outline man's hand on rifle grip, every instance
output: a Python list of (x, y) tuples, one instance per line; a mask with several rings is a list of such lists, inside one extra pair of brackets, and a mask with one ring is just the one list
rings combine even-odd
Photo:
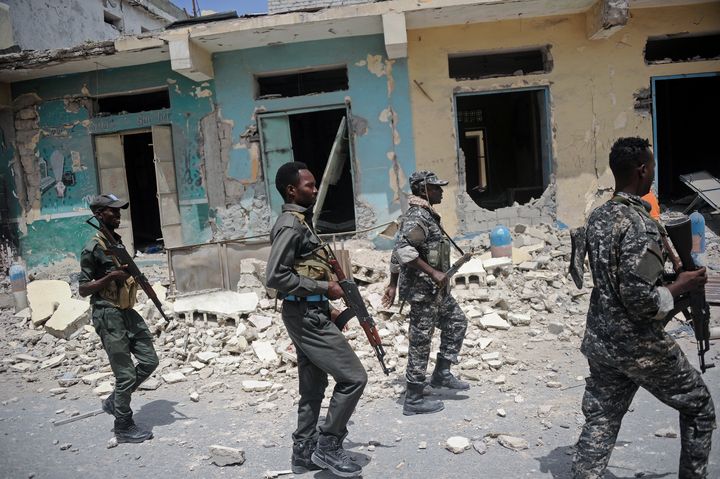
[(394, 302), (396, 294), (396, 286), (391, 283), (386, 286), (386, 287), (381, 301), (382, 305), (386, 308), (390, 307)]
[(121, 265), (119, 268), (108, 273), (109, 280), (116, 281), (120, 283), (125, 282), (131, 275), (127, 271), (127, 265)]
[(446, 273), (438, 270), (434, 270), (431, 275), (432, 279), (441, 290), (446, 287), (449, 279)]
[(673, 296), (676, 297), (685, 293), (694, 291), (703, 287), (707, 282), (707, 275), (706, 268), (704, 267), (694, 271), (684, 271), (678, 274), (677, 278), (674, 282), (667, 286)]
[(328, 281), (328, 287), (327, 296), (330, 300), (334, 300), (342, 298), (344, 296), (344, 292), (338, 282), (334, 281)]

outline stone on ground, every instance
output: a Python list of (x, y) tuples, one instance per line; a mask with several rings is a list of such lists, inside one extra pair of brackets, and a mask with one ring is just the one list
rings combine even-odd
[(211, 462), (219, 466), (238, 465), (242, 465), (245, 461), (245, 453), (243, 449), (229, 447), (218, 445), (211, 445), (209, 448)]
[(461, 436), (454, 436), (447, 439), (446, 444), (446, 449), (454, 453), (455, 454), (459, 454), (470, 448), (471, 444), (469, 439)]
[(69, 298), (61, 302), (56, 310), (45, 324), (44, 327), (48, 333), (58, 338), (67, 339), (82, 327), (90, 322), (90, 303), (86, 301)]

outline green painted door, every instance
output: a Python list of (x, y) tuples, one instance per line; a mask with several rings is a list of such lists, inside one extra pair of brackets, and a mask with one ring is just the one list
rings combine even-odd
[(280, 166), (287, 162), (294, 161), (293, 156), (291, 135), (288, 115), (263, 115), (259, 117), (259, 123), (262, 154), (263, 168), (267, 190), (269, 194), (271, 208), (275, 216), (279, 215), (281, 211), (281, 207), (284, 202), (281, 196), (275, 186), (275, 176)]

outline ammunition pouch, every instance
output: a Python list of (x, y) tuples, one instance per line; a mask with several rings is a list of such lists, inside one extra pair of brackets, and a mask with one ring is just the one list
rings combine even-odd
[(444, 272), (450, 270), (450, 256), (451, 244), (449, 240), (444, 238), (429, 248), (426, 262), (434, 269)]
[[(108, 286), (97, 293), (102, 299), (111, 303), (116, 307), (120, 309), (131, 309), (136, 303), (138, 285), (133, 277), (129, 277), (126, 281), (120, 284), (114, 281)], [(94, 238), (98, 243), (102, 250), (107, 254), (107, 245), (103, 237), (98, 234)], [(117, 266), (117, 260), (112, 257)]]

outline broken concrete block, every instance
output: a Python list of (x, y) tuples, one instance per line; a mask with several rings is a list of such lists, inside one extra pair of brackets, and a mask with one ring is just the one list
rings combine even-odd
[(241, 384), (242, 389), (247, 392), (261, 392), (269, 390), (272, 386), (272, 383), (267, 381), (248, 380), (244, 380)]
[(187, 314), (195, 312), (214, 314), (223, 317), (238, 317), (240, 314), (254, 312), (258, 303), (258, 297), (256, 293), (238, 293), (231, 291), (217, 291), (215, 292), (186, 296), (179, 298), (174, 302), (174, 313)]
[(483, 350), (485, 349), (493, 342), (493, 338), (490, 338), (482, 337), (478, 339), (478, 345), (482, 351)]
[(169, 384), (173, 384), (187, 380), (185, 376), (182, 372), (178, 371), (171, 371), (161, 376), (164, 381)]
[(65, 359), (67, 354), (63, 353), (61, 354), (56, 356), (42, 362), (40, 367), (41, 369), (52, 368), (59, 366)]
[(495, 258), (490, 258), (483, 260), (483, 266), (486, 271), (493, 271), (497, 269), (502, 269), (511, 267), (513, 263), (511, 258), (505, 257), (499, 257)]
[(143, 390), (155, 390), (159, 388), (161, 384), (160, 380), (156, 378), (152, 377), (154, 378), (149, 378), (139, 385), (138, 389)]
[(512, 253), (512, 262), (514, 265), (518, 265), (527, 261), (530, 261), (532, 258), (531, 254), (523, 248), (513, 248)]
[(113, 372), (98, 372), (87, 375), (83, 376), (82, 379), (83, 383), (93, 386), (99, 381), (108, 377), (113, 376)]
[(95, 395), (101, 396), (110, 394), (114, 389), (114, 384), (110, 381), (106, 381), (95, 387), (93, 391)]
[(524, 450), (528, 448), (528, 443), (525, 439), (517, 437), (505, 435), (499, 435), (497, 439), (499, 444), (506, 448), (516, 451)]
[(510, 323), (515, 326), (529, 326), (531, 322), (531, 318), (529, 315), (516, 313), (509, 313), (507, 318)]
[(445, 448), (455, 454), (459, 454), (470, 448), (471, 444), (469, 439), (461, 436), (454, 436), (447, 439)]
[(250, 315), (248, 320), (257, 330), (261, 332), (268, 328), (272, 325), (272, 318), (268, 316), (258, 315)]
[(44, 324), (53, 314), (61, 302), (65, 300), (70, 299), (72, 295), (70, 287), (67, 282), (58, 280), (37, 280), (30, 282), (27, 286), (27, 292), (28, 300), (31, 310), (31, 320), (34, 326), (38, 326)]
[(237, 354), (241, 353), (247, 349), (248, 343), (247, 339), (243, 336), (232, 336), (227, 342), (224, 347), (225, 351), (232, 353)]
[(38, 362), (42, 361), (38, 358), (29, 354), (22, 353), (13, 356), (13, 359), (17, 361), (32, 362)]
[(526, 261), (518, 265), (518, 269), (522, 270), (523, 271), (533, 271), (538, 269), (539, 267), (539, 263), (535, 261)]
[(217, 445), (211, 445), (209, 448), (211, 462), (219, 466), (238, 465), (242, 465), (245, 461), (245, 455), (244, 450), (240, 449)]
[(480, 318), (480, 324), (482, 328), (487, 329), (491, 328), (503, 330), (506, 330), (510, 328), (510, 324), (497, 314), (493, 312), (494, 313), (487, 314)]
[(498, 352), (492, 352), (490, 353), (486, 353), (481, 355), (481, 359), (484, 361), (496, 360), (500, 358), (500, 353)]
[(202, 352), (197, 353), (197, 359), (201, 362), (206, 364), (208, 363), (219, 356), (219, 353), (215, 352), (206, 351), (202, 351)]
[(35, 368), (35, 367), (32, 363), (26, 362), (22, 362), (14, 364), (13, 364), (9, 367), (12, 369), (19, 372), (26, 372)]
[(267, 364), (275, 366), (279, 365), (280, 359), (270, 343), (266, 341), (254, 341), (251, 346), (254, 352), (257, 357), (263, 364)]
[(90, 322), (90, 303), (86, 301), (69, 298), (62, 301), (56, 310), (45, 324), (44, 327), (48, 333), (58, 338), (67, 339), (82, 327)]

